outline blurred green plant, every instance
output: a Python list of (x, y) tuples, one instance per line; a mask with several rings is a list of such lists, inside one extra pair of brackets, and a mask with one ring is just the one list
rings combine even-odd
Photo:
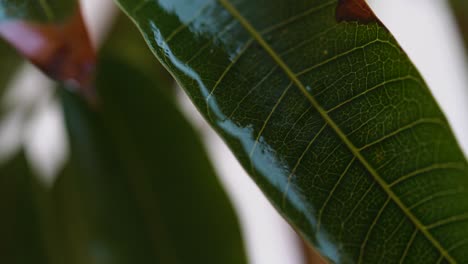
[(0, 0), (0, 22), (7, 20), (24, 20), (34, 22), (54, 22), (61, 21), (70, 17), (77, 9), (77, 0)]
[[(33, 168), (22, 150), (11, 154), (11, 158), (0, 163), (0, 235), (0, 263), (74, 263), (78, 264), (125, 263), (247, 263), (238, 223), (232, 207), (218, 181), (213, 169), (195, 132), (176, 108), (171, 90), (174, 83), (154, 60), (149, 60), (150, 53), (134, 28), (125, 17), (120, 17), (100, 53), (94, 86), (99, 98), (99, 104), (91, 106), (64, 84), (56, 90), (56, 99), (62, 102), (70, 146), (70, 156), (51, 186), (47, 186)], [(2, 43), (1, 52), (5, 52), (5, 60), (1, 60), (3, 89), (7, 85), (16, 69), (13, 65), (20, 65), (23, 61)]]
[(452, 7), (455, 15), (462, 35), (464, 39), (466, 49), (468, 50), (468, 2), (463, 0), (449, 0)]

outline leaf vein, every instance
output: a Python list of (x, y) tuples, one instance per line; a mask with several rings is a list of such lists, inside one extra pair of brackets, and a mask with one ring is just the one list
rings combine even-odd
[(343, 52), (327, 59), (323, 61), (304, 69), (296, 73), (292, 73), (295, 75), (293, 76), (299, 77), (309, 72), (318, 68), (326, 65), (339, 59), (356, 51), (365, 49), (366, 48), (374, 44), (378, 43), (382, 43), (389, 44), (389, 41), (388, 41), (377, 39), (374, 40), (369, 42), (365, 44), (351, 49)]
[(393, 201), (394, 201), (413, 223), (433, 245), (450, 263), (457, 263), (442, 245), (441, 245), (425, 227), (416, 216), (411, 213), (405, 205), (389, 187), (388, 185), (341, 130), (335, 122), (326, 112), (314, 97), (313, 97), (308, 93), (306, 88), (293, 71), (263, 38), (255, 28), (250, 23), (232, 4), (229, 0), (218, 0), (234, 18), (238, 19), (240, 23), (244, 28), (264, 49), (284, 71), (287, 75), (296, 85), (304, 95), (308, 98), (310, 102), (317, 110), (323, 118), (335, 132), (340, 139), (346, 144), (349, 149), (365, 167), (375, 180)]
[(413, 177), (429, 172), (437, 170), (451, 169), (456, 170), (463, 170), (465, 169), (465, 165), (461, 163), (452, 162), (448, 162), (446, 163), (442, 163), (434, 164), (424, 168), (418, 169), (414, 171), (400, 177), (399, 178), (388, 185), (391, 188)]
[(359, 148), (359, 151), (362, 151), (370, 147), (382, 142), (403, 132), (409, 129), (411, 129), (419, 125), (430, 124), (437, 124), (443, 126), (446, 124), (441, 120), (439, 119), (423, 118), (425, 119), (420, 119), (415, 121), (396, 130), (390, 133), (389, 133), (378, 139)]
[(265, 82), (274, 72), (277, 68), (277, 66), (274, 66), (268, 73), (268, 74), (263, 77), (253, 88), (249, 90), (245, 96), (238, 102), (237, 103), (235, 108), (231, 113), (228, 118), (230, 120), (240, 107), (243, 102), (247, 99), (249, 95), (253, 92)]
[(264, 123), (261, 128), (256, 138), (254, 145), (251, 150), (250, 153), (250, 157), (252, 157), (253, 156), (257, 146), (264, 131), (271, 118), (278, 107), (279, 105), (282, 101), (291, 87), (293, 86), (293, 82), (290, 82), (283, 92), (280, 97), (275, 104), (273, 108), (270, 112)]
[(449, 190), (441, 192), (436, 193), (425, 198), (414, 204), (409, 207), (409, 210), (413, 210), (419, 206), (425, 203), (429, 202), (438, 198), (441, 198), (459, 194), (462, 193), (466, 192), (465, 191), (464, 189), (460, 188), (461, 189), (453, 190)]
[(369, 240), (371, 234), (373, 230), (385, 209), (391, 200), (390, 195), (378, 212), (376, 216), (371, 224), (365, 237), (363, 242), (361, 244), (361, 248), (360, 253), (358, 259), (358, 263), (363, 263), (364, 253), (365, 255), (365, 249)]
[(338, 187), (342, 180), (349, 170), (356, 159), (356, 157), (353, 157), (344, 170), (336, 182), (326, 199), (322, 206), (319, 210), (317, 220), (317, 231), (320, 229), (322, 216), (323, 212), (331, 199), (331, 198)]
[(325, 8), (335, 4), (336, 1), (333, 0), (315, 7), (313, 7), (301, 13), (291, 17), (283, 21), (269, 27), (261, 31), (261, 34), (266, 34), (279, 28), (283, 27), (308, 16), (324, 9)]
[(322, 127), (310, 141), (306, 148), (298, 159), (294, 167), (291, 172), (288, 176), (287, 178), (287, 182), (285, 190), (283, 194), (282, 205), (284, 208), (286, 202), (287, 194), (289, 190), (291, 180), (296, 171), (305, 155), (309, 150), (315, 141), (325, 129), (327, 126), (326, 122)]
[(414, 244), (413, 243), (418, 232), (418, 231), (419, 230), (415, 229), (409, 240), (403, 253), (401, 257), (399, 262), (400, 264), (404, 263), (404, 261), (407, 256), (412, 244)]
[(413, 80), (418, 82), (420, 81), (411, 76), (404, 76), (406, 77), (401, 77), (392, 79), (387, 81), (385, 81), (370, 88), (342, 102), (328, 110), (327, 109), (327, 113), (330, 113), (355, 100), (358, 98), (363, 96), (373, 91), (386, 86), (388, 84), (401, 82), (409, 80)]
[(207, 96), (206, 101), (207, 111), (208, 115), (210, 115), (210, 111), (209, 102), (217, 88), (225, 77), (230, 71), (240, 58), (243, 55), (253, 42), (253, 39), (249, 39), (244, 46), (236, 56), (226, 68), (219, 78), (218, 79), (211, 90), (210, 94)]
[(450, 224), (457, 222), (463, 222), (468, 220), (468, 213), (464, 213), (464, 214), (454, 216), (441, 220), (438, 221), (434, 223), (427, 225), (427, 227), (426, 227), (428, 230)]

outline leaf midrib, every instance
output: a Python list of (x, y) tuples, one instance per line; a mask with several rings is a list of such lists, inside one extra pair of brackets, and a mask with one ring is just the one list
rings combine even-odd
[(261, 35), (239, 11), (231, 4), (229, 0), (218, 0), (219, 2), (244, 28), (262, 47), (269, 55), (283, 70), (286, 74), (296, 85), (306, 97), (321, 116), (350, 150), (353, 154), (363, 165), (367, 169), (374, 179), (394, 202), (398, 205), (403, 212), (411, 221), (415, 226), (433, 245), (450, 263), (457, 263), (448, 252), (432, 235), (424, 225), (410, 211), (403, 203), (394, 192), (390, 189), (388, 185), (360, 152), (358, 148), (352, 143), (334, 121), (321, 106), (313, 96), (309, 94), (303, 83), (301, 82), (290, 68), (269, 44), (265, 41)]

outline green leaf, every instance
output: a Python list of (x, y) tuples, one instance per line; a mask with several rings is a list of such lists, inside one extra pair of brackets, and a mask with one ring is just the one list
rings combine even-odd
[(59, 21), (69, 17), (77, 8), (77, 0), (0, 0), (0, 23), (6, 20), (21, 20), (46, 22)]
[(242, 164), (276, 207), (325, 256), (335, 263), (399, 263), (468, 262), (468, 166), (445, 118), (420, 75), (393, 37), (374, 17), (363, 1), (314, 0), (297, 1), (275, 0), (271, 1), (229, 0), (173, 0), (143, 1), (117, 0), (121, 6), (140, 28), (154, 53), (183, 87), (203, 114), (220, 133)]
[[(47, 263), (44, 247), (39, 228), (40, 224), (40, 220), (37, 213), (37, 208), (35, 192), (37, 184), (23, 154), (19, 154), (4, 165), (3, 163), (0, 169), (0, 208), (1, 216), (0, 233), (2, 237), (0, 241), (0, 259), (2, 263)], [(26, 248), (28, 253), (23, 252)]]
[(150, 50), (146, 46), (139, 32), (124, 14), (120, 14), (112, 28), (108, 38), (101, 49), (101, 52), (106, 55), (122, 61), (149, 77), (151, 77), (153, 82), (158, 84), (161, 89), (168, 89), (173, 92), (174, 80), (167, 71), (162, 68), (160, 63), (155, 60)]
[[(162, 74), (153, 74), (162, 68), (152, 60), (140, 64), (133, 56), (141, 57), (148, 52), (144, 43), (138, 36), (138, 32), (127, 19), (119, 21), (103, 49), (103, 57), (97, 70), (96, 86), (100, 100), (99, 105), (91, 107), (78, 96), (62, 87), (59, 91), (70, 140), (71, 154), (56, 182), (47, 188), (39, 183), (39, 177), (30, 168), (27, 158), (21, 153), (9, 163), (0, 162), (0, 233), (3, 239), (0, 243), (0, 263), (104, 264), (135, 263), (247, 263), (236, 215), (220, 185), (196, 134), (182, 115), (177, 111), (168, 91), (172, 84)], [(124, 37), (127, 49), (118, 51), (121, 44), (113, 41)]]
[[(66, 196), (57, 200), (69, 201), (78, 200), (85, 212), (82, 216), (86, 225), (88, 241), (97, 243), (95, 255), (90, 257), (96, 261), (102, 256), (106, 259), (105, 263), (246, 263), (245, 255), (236, 217), (210, 166), (203, 149), (193, 130), (174, 107), (168, 96), (158, 89), (158, 85), (134, 69), (114, 59), (102, 59), (98, 73), (97, 86), (101, 100), (98, 112), (87, 108), (85, 103), (70, 94), (64, 94), (63, 101), (70, 134), (74, 169), (78, 173), (74, 183), (68, 183), (68, 187), (59, 192)], [(80, 186), (82, 199), (67, 198), (74, 186)], [(70, 212), (69, 222), (78, 217), (76, 213)], [(73, 231), (76, 227), (72, 224), (69, 229)], [(71, 206), (63, 205), (64, 211)], [(110, 246), (114, 247), (112, 251), (105, 248)]]
[(3, 60), (0, 64), (0, 98), (1, 98), (8, 84), (13, 78), (15, 73), (18, 69), (19, 65), (24, 61), (15, 53), (15, 51), (4, 42), (0, 40), (0, 58)]

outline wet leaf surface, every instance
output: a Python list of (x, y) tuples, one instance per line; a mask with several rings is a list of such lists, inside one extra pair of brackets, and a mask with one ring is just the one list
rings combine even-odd
[(468, 261), (468, 166), (445, 118), (419, 73), (390, 33), (378, 22), (336, 19), (343, 1), (331, 0), (284, 1), (212, 0), (174, 0), (142, 1), (118, 0), (119, 4), (138, 25), (155, 54), (183, 87), (206, 118), (224, 138), (242, 164), (276, 207), (322, 254), (335, 263), (463, 263)]

